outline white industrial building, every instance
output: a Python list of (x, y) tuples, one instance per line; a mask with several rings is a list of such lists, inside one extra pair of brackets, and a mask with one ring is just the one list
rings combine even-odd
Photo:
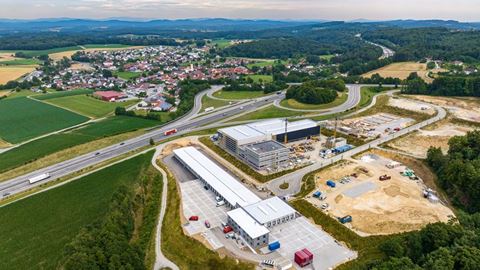
[(273, 119), (242, 125), (229, 127), (218, 130), (220, 145), (234, 153), (238, 153), (239, 147), (246, 145), (270, 140), (274, 140), (280, 142), (284, 141), (285, 135), (291, 141), (302, 139), (314, 135), (319, 135), (321, 129), (315, 121), (308, 119), (292, 122), (287, 122), (281, 119)]
[(214, 162), (194, 147), (186, 147), (173, 151), (175, 156), (182, 164), (211, 190), (217, 195), (224, 199), (226, 204), (230, 207), (236, 209), (227, 212), (228, 219), (228, 223), (252, 248), (257, 248), (268, 244), (269, 236), (269, 228), (296, 218), (297, 214), (295, 210), (285, 202), (277, 197), (262, 200), (255, 194), (220, 167)]

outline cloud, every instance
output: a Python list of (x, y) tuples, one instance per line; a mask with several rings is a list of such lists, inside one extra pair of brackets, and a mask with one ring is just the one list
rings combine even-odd
[(51, 0), (2, 0), (2, 9), (0, 9), (0, 17), (15, 18), (62, 17), (98, 18), (115, 17), (173, 18), (225, 17), (236, 18), (306, 19), (321, 19), (344, 20), (361, 18), (374, 19), (419, 18), (436, 18), (480, 21), (479, 0), (458, 0), (454, 2), (450, 0), (323, 0), (187, 0)]

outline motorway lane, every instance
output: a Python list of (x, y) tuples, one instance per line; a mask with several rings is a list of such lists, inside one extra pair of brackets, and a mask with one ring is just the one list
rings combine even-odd
[[(447, 114), (445, 110), (442, 107), (429, 104), (429, 106), (433, 106), (438, 111), (437, 115), (429, 119), (406, 128), (395, 133), (375, 140), (346, 152), (327, 159), (321, 162), (317, 162), (311, 165), (298, 170), (275, 179), (263, 185), (276, 195), (280, 196), (297, 194), (300, 190), (303, 176), (308, 173), (322, 168), (344, 159), (352, 156), (372, 148), (379, 146), (379, 145), (392, 140), (429, 125), (445, 118)], [(289, 188), (285, 190), (280, 189), (279, 185), (285, 182), (289, 183)]]
[[(246, 110), (254, 110), (271, 102), (276, 99), (283, 98), (282, 95), (273, 95), (259, 100), (255, 100), (242, 104), (232, 106), (221, 111), (193, 119), (196, 113), (190, 113), (186, 116), (174, 122), (135, 138), (130, 139), (120, 144), (113, 145), (63, 162), (0, 183), (0, 194), (4, 194), (8, 193), (13, 194), (20, 192), (32, 187), (51, 181), (93, 165), (97, 164), (142, 147), (149, 145), (150, 137), (157, 141), (168, 138), (164, 134), (165, 131), (176, 128), (178, 131), (176, 135), (185, 134), (198, 127), (236, 115)], [(49, 173), (51, 177), (43, 181), (30, 185), (27, 179), (44, 173)], [(192, 111), (197, 112), (201, 106), (201, 97), (195, 99), (200, 101), (200, 105), (195, 102), (195, 106)], [(205, 91), (200, 95), (205, 95)]]

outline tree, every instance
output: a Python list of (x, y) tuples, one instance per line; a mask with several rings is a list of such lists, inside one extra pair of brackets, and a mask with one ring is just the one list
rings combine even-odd
[(403, 258), (392, 258), (388, 261), (384, 262), (377, 266), (372, 268), (374, 270), (393, 270), (391, 269), (400, 270), (421, 270), (421, 268), (417, 265), (413, 263), (410, 259), (406, 257), (401, 257)]
[(150, 138), (149, 143), (152, 147), (153, 146), (155, 145), (155, 140), (154, 142), (153, 138)]
[(453, 270), (455, 262), (454, 258), (449, 249), (445, 248), (441, 248), (439, 249), (434, 251), (428, 254), (423, 265), (423, 268), (427, 270)]
[(123, 107), (119, 107), (121, 106), (115, 108), (115, 115), (126, 115), (127, 113), (126, 109)]

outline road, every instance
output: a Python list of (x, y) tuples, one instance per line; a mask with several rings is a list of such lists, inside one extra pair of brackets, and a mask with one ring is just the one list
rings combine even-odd
[(348, 97), (346, 101), (342, 104), (338, 106), (331, 108), (324, 109), (318, 110), (310, 110), (296, 109), (285, 107), (280, 105), (281, 100), (276, 100), (273, 104), (277, 107), (286, 110), (304, 112), (323, 112), (313, 116), (317, 116), (343, 112), (355, 107), (360, 101), (361, 97), (361, 93), (360, 89), (365, 85), (345, 85), (348, 89)]
[[(436, 122), (445, 118), (447, 114), (444, 108), (430, 104), (428, 106), (433, 106), (438, 111), (437, 115), (429, 119), (406, 128), (399, 131), (393, 134), (385, 136), (341, 154), (325, 159), (321, 162), (317, 162), (311, 165), (285, 175), (267, 183), (264, 185), (275, 194), (279, 196), (297, 194), (300, 190), (303, 176), (308, 173), (322, 168), (346, 158), (352, 157), (352, 156), (367, 150), (378, 146), (386, 142), (390, 141)], [(289, 183), (289, 188), (285, 190), (280, 189), (279, 185), (285, 182)]]
[[(114, 145), (61, 162), (56, 164), (0, 183), (0, 195), (8, 194), (12, 195), (29, 189), (47, 182), (52, 181), (91, 166), (111, 159), (148, 145), (151, 137), (155, 141), (160, 141), (168, 138), (163, 134), (166, 130), (177, 129), (177, 135), (185, 134), (197, 128), (207, 124), (217, 122), (224, 118), (232, 117), (241, 113), (247, 110), (250, 111), (266, 105), (277, 99), (283, 98), (283, 95), (273, 95), (239, 104), (234, 105), (217, 112), (202, 116), (196, 117), (201, 108), (201, 98), (210, 90), (206, 90), (196, 96), (194, 108), (188, 114), (173, 122), (134, 138), (125, 141), (119, 144)], [(30, 185), (27, 179), (44, 173), (48, 173), (52, 176), (46, 180)]]
[(384, 59), (392, 57), (395, 55), (395, 51), (394, 51), (391, 49), (382, 45), (373, 42), (367, 41), (366, 40), (364, 41), (370, 44), (381, 48), (382, 50), (382, 56), (379, 57), (379, 59)]

